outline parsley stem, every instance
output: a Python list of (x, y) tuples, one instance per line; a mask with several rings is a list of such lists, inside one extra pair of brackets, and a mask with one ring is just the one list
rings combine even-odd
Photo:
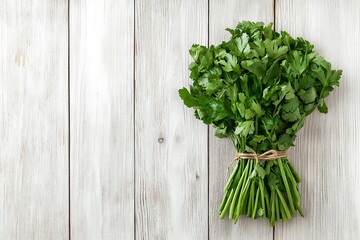
[(266, 208), (268, 212), (267, 211), (267, 215), (269, 218), (271, 213), (270, 210), (270, 203), (269, 194), (266, 187), (265, 189), (264, 187), (265, 198)]
[(242, 209), (245, 204), (245, 198), (248, 193), (248, 190), (250, 185), (251, 179), (250, 180), (250, 175), (253, 169), (253, 162), (254, 160), (250, 159), (252, 160), (248, 160), (250, 163), (250, 167), (249, 169), (246, 183), (244, 187), (240, 193), (239, 199), (237, 207), (236, 215), (239, 215)]
[[(230, 210), (229, 214), (230, 218), (233, 218), (234, 216), (234, 210), (236, 203), (238, 199), (237, 198), (238, 195), (242, 185), (245, 180), (245, 177), (247, 174), (249, 166), (249, 161), (247, 161), (247, 164), (244, 171), (243, 171), (240, 179), (238, 184), (237, 185), (234, 196), (231, 203), (230, 208)], [(244, 161), (246, 160), (241, 160)]]
[(279, 209), (280, 211), (279, 206), (279, 200), (278, 196), (275, 195), (275, 209), (276, 217), (276, 221), (280, 219), (280, 214)]
[(252, 213), (252, 209), (254, 204), (255, 190), (255, 182), (253, 181), (251, 181), (250, 190), (249, 199), (247, 211), (247, 216), (249, 216), (250, 217)]
[(218, 210), (219, 212), (219, 214), (221, 214), (224, 207), (227, 201), (229, 194), (229, 192), (226, 192), (226, 193)]
[(223, 210), (222, 211), (220, 217), (220, 219), (223, 219), (225, 216), (231, 202), (233, 194), (234, 194), (234, 189), (231, 189), (229, 197), (227, 200)]
[(239, 161), (238, 162), (235, 167), (229, 179), (224, 188), (224, 192), (225, 192), (229, 189), (230, 185), (232, 182), (235, 175), (236, 174), (240, 164)]
[(260, 179), (259, 184), (260, 191), (261, 195), (261, 204), (262, 208), (264, 211), (264, 217), (268, 216), (267, 215), (265, 209), (266, 209), (265, 204), (265, 196), (264, 183), (263, 179)]
[(299, 183), (302, 181), (300, 177), (297, 173), (295, 169), (289, 160), (288, 162), (287, 160), (287, 163), (292, 173), (295, 178), (296, 182)]
[(290, 181), (291, 189), (293, 193), (293, 195), (296, 201), (294, 202), (299, 202), (300, 200), (300, 195), (296, 187), (296, 181), (289, 168), (286, 162), (284, 165), (284, 167), (286, 174), (288, 177)]
[(279, 197), (280, 203), (281, 203), (283, 207), (285, 212), (288, 219), (291, 218), (291, 214), (289, 208), (288, 208), (285, 200), (283, 196), (282, 195), (282, 194), (278, 188), (276, 188), (276, 191)]
[(252, 214), (252, 218), (255, 219), (257, 211), (259, 199), (260, 188), (258, 186), (256, 193), (256, 195), (254, 205)]
[(287, 221), (287, 217), (286, 213), (282, 204), (279, 204), (280, 209), (281, 217), (284, 223), (285, 222)]
[(292, 213), (295, 214), (295, 210), (291, 194), (287, 179), (282, 162), (282, 160), (281, 158), (277, 160), (283, 182), (285, 186), (286, 191), (288, 200), (289, 200), (289, 203)]
[(272, 190), (271, 193), (270, 197), (271, 207), (271, 214), (270, 223), (273, 227), (274, 226), (275, 220), (275, 194), (274, 190)]

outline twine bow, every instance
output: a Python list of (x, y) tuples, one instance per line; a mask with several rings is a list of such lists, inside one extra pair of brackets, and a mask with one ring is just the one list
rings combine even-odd
[(253, 150), (251, 148), (252, 153), (244, 153), (240, 152), (236, 154), (236, 155), (228, 165), (227, 168), (229, 171), (229, 168), (234, 162), (235, 161), (239, 159), (256, 159), (257, 163), (260, 160), (273, 160), (287, 156), (286, 151), (277, 151), (272, 149), (260, 154), (258, 154)]

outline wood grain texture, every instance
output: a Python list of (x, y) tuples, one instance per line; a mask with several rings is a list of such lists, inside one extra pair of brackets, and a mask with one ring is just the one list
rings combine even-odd
[(332, 0), (304, 1), (289, 1), (281, 0), (276, 2), (276, 14), (277, 30), (284, 30), (295, 36), (301, 36), (313, 43), (318, 52), (333, 64), (334, 69), (343, 69), (343, 75), (340, 85), (328, 98), (329, 113), (325, 115), (317, 112), (311, 115), (297, 139), (297, 146), (291, 150), (289, 159), (292, 161), (304, 181), (300, 185), (300, 191), (302, 195), (302, 202), (305, 218), (298, 217), (276, 228), (275, 239), (285, 239), (289, 240), (302, 239), (332, 240), (339, 239), (358, 239), (360, 234), (360, 209), (358, 205), (360, 201), (360, 189), (358, 185), (360, 178), (359, 146), (360, 126), (359, 122), (360, 84), (359, 78), (360, 72), (360, 49), (358, 45), (360, 38), (360, 2), (355, 0), (339, 1)]
[[(214, 129), (210, 126), (209, 141), (209, 235), (210, 239), (262, 239), (273, 239), (273, 229), (269, 226), (268, 222), (262, 219), (254, 220), (243, 217), (234, 225), (226, 216), (224, 220), (219, 220), (218, 209), (223, 197), (223, 189), (232, 171), (226, 172), (227, 166), (229, 162), (234, 156), (235, 150), (230, 140), (216, 138)], [(228, 27), (235, 28), (238, 22), (245, 20), (252, 21), (262, 21), (267, 24), (273, 21), (273, 0), (251, 1), (252, 0), (239, 1), (230, 1), (210, 0), (210, 26), (209, 30), (210, 44), (218, 44), (222, 41), (230, 38), (230, 34), (224, 30)]]
[[(238, 1), (192, 0), (116, 0), (100, 1), (92, 0), (16, 1), (4, 0), (0, 4), (0, 239), (70, 239), (95, 239), (180, 239), (245, 239), (308, 240), (358, 239), (360, 235), (360, 187), (360, 163), (358, 159), (360, 152), (360, 82), (357, 78), (360, 74), (360, 2), (356, 0), (303, 0), (244, 0)], [(305, 218), (297, 217), (284, 224), (278, 223), (273, 237), (273, 230), (266, 221), (241, 218), (236, 225), (227, 219), (220, 222), (217, 210), (223, 196), (223, 187), (229, 176), (225, 168), (236, 152), (230, 141), (216, 138), (213, 130), (194, 118), (193, 111), (184, 107), (176, 91), (190, 82), (188, 67), (191, 60), (188, 51), (192, 43), (217, 44), (229, 38), (226, 27), (235, 27), (240, 20), (272, 22), (275, 14), (276, 31), (284, 30), (295, 36), (301, 36), (313, 43), (320, 54), (344, 72), (341, 84), (328, 98), (329, 113), (325, 115), (316, 112), (310, 116), (297, 138), (295, 147), (289, 151), (289, 156), (303, 180), (300, 187)], [(68, 20), (68, 1), (71, 5)], [(68, 56), (71, 64), (68, 70)]]
[(178, 95), (178, 89), (189, 84), (188, 65), (190, 61), (188, 50), (192, 44), (197, 42), (203, 44), (207, 44), (207, 0), (194, 1), (188, 0), (153, 0), (151, 1), (136, 1), (136, 21), (135, 34), (136, 38), (135, 69), (135, 92), (136, 166), (136, 202), (136, 239), (208, 239), (208, 223), (207, 134), (207, 127), (194, 118), (193, 111), (184, 107), (182, 102)]
[(0, 1), (0, 87), (1, 91), (0, 102), (0, 216), (0, 239), (68, 239), (68, 118), (67, 101), (68, 97), (67, 72), (67, 1), (58, 1), (46, 2), (39, 0), (30, 1)]
[(134, 104), (133, 89), (134, 83), (133, 78), (134, 14), (134, 2), (129, 0), (94, 1), (71, 1), (70, 10), (70, 46), (71, 130), (71, 239), (134, 239), (134, 125), (133, 112)]

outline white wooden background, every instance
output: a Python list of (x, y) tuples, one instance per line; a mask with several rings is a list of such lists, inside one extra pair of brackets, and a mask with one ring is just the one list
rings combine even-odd
[[(150, 239), (251, 239), (255, 240), (336, 239), (360, 239), (360, 234), (360, 79), (360, 2), (356, 0), (227, 0), (47, 0), (0, 0), (0, 239)], [(223, 28), (234, 27), (240, 20), (275, 22), (275, 30), (285, 30), (296, 36), (302, 36), (314, 43), (317, 50), (336, 67), (344, 70), (341, 86), (328, 98), (329, 114), (313, 113), (296, 140), (298, 145), (290, 150), (290, 157), (303, 179), (300, 185), (305, 218), (298, 217), (285, 224), (280, 223), (271, 229), (265, 220), (255, 221), (243, 218), (234, 226), (229, 220), (219, 221), (217, 209), (222, 197), (222, 188), (228, 176), (226, 165), (235, 152), (229, 141), (215, 138), (213, 130), (194, 119), (192, 111), (184, 107), (177, 94), (177, 89), (188, 85), (189, 49), (192, 43), (216, 44), (229, 37)]]

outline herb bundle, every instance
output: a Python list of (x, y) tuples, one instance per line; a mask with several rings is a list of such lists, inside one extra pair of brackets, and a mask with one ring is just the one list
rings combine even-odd
[[(196, 44), (192, 46), (189, 52), (193, 60), (189, 67), (191, 73), (189, 77), (193, 80), (189, 90), (185, 88), (180, 89), (179, 93), (186, 106), (195, 109), (195, 117), (216, 128), (215, 136), (223, 138), (228, 137), (233, 143), (237, 153), (265, 153), (270, 150), (285, 151), (294, 144), (297, 132), (303, 127), (306, 117), (316, 109), (323, 113), (328, 111), (324, 100), (338, 83), (342, 73), (341, 70), (331, 70), (331, 64), (314, 51), (314, 46), (302, 38), (293, 38), (286, 32), (279, 33), (272, 30), (272, 24), (265, 26), (260, 22), (242, 22), (234, 29), (225, 29), (231, 33), (231, 39), (216, 46), (205, 47)], [(302, 180), (286, 156), (282, 156), (273, 160), (260, 160), (256, 157), (248, 159), (238, 159), (234, 169), (224, 189), (224, 197), (219, 209), (220, 218), (224, 218), (226, 214), (236, 223), (240, 215), (244, 215), (254, 218), (263, 217), (269, 220), (272, 227), (280, 219), (286, 221), (296, 215), (297, 210), (303, 217), (300, 201), (300, 194), (296, 185)]]

